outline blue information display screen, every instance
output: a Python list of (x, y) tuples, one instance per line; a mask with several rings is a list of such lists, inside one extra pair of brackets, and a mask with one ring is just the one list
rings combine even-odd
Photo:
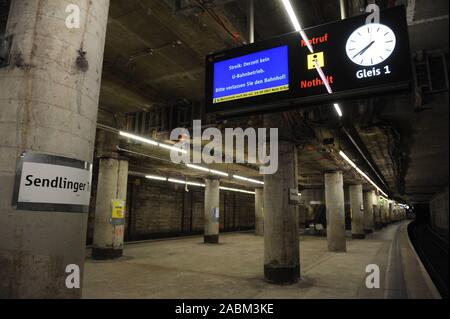
[(289, 90), (288, 53), (288, 46), (285, 45), (273, 48), (214, 63), (213, 72), (213, 104), (224, 102)]

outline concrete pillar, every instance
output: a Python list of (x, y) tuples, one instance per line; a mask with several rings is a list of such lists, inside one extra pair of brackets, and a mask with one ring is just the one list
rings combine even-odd
[(279, 141), (278, 169), (276, 173), (264, 176), (264, 240), (264, 274), (267, 281), (273, 283), (294, 283), (298, 281), (300, 276), (299, 243), (298, 226), (298, 205), (289, 203), (289, 189), (293, 188), (297, 189), (297, 154), (296, 147), (293, 143), (285, 141)]
[[(76, 213), (15, 210), (11, 205), (17, 159), (22, 152), (29, 151), (44, 153), (92, 162), (105, 39), (109, 5), (109, 0), (84, 1), (72, 0), (80, 9), (80, 29), (70, 29), (65, 26), (67, 2), (58, 0), (36, 1), (13, 0), (5, 33), (13, 36), (10, 66), (0, 69), (0, 224), (2, 228), (0, 238), (0, 298), (81, 298), (81, 289), (67, 289), (65, 282), (67, 276), (66, 265), (73, 264), (79, 266), (82, 280), (86, 241), (87, 213)], [(83, 56), (78, 50), (86, 52)]]
[(92, 253), (92, 258), (99, 260), (114, 259), (122, 256), (123, 248), (124, 229), (125, 219), (112, 215), (113, 201), (118, 200), (126, 207), (125, 202), (126, 201), (128, 172), (128, 162), (125, 158), (120, 158), (116, 151), (116, 147), (118, 143), (118, 138), (117, 134), (111, 134), (104, 131), (99, 131), (97, 139), (99, 140), (97, 151), (99, 155), (99, 168), (97, 188), (94, 233)]
[(299, 228), (301, 229), (305, 229), (306, 225), (306, 215), (307, 207), (304, 202), (298, 207), (299, 223)]
[(259, 236), (263, 236), (264, 234), (264, 212), (263, 203), (264, 205), (263, 196), (263, 188), (256, 188), (255, 191), (255, 234)]
[(362, 185), (358, 184), (356, 185), (350, 185), (349, 188), (350, 207), (351, 213), (351, 222), (352, 238), (357, 239), (364, 239), (365, 237), (364, 226), (365, 224), (363, 200)]
[(373, 229), (376, 230), (380, 229), (380, 217), (379, 213), (380, 211), (378, 208), (378, 197), (375, 190), (371, 192), (372, 199), (372, 203), (373, 221)]
[(204, 243), (217, 244), (219, 243), (219, 206), (220, 200), (219, 185), (220, 183), (218, 178), (206, 178), (205, 181), (205, 186), (204, 225)]
[(338, 171), (337, 172), (327, 173), (325, 175), (325, 198), (327, 222), (327, 235), (328, 247), (330, 251), (339, 252), (346, 252), (345, 222), (345, 208), (344, 201), (343, 178), (342, 172)]
[(383, 204), (383, 223), (385, 227), (389, 222), (388, 218), (389, 210), (389, 203), (386, 199)]
[(374, 218), (373, 205), (374, 191), (367, 191), (363, 193), (364, 201), (364, 231), (367, 235), (367, 233), (372, 233), (374, 230)]
[(388, 223), (392, 223), (394, 220), (393, 212), (394, 208), (394, 204), (393, 201), (391, 201), (389, 202), (388, 211)]

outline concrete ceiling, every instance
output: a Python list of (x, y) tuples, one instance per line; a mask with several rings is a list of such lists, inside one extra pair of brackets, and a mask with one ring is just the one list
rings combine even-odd
[[(110, 114), (122, 114), (150, 110), (157, 107), (202, 100), (204, 89), (204, 58), (207, 53), (245, 44), (246, 5), (244, 1), (215, 0), (203, 1), (204, 8), (200, 7), (197, 1), (151, 0), (112, 0), (108, 24), (100, 102), (99, 122), (115, 124)], [(343, 104), (344, 112), (382, 176), (392, 194), (409, 201), (427, 201), (435, 191), (448, 185), (448, 106), (448, 91), (428, 98), (429, 108), (420, 113), (416, 112), (413, 97), (407, 96)], [(321, 109), (288, 112), (287, 119), (299, 131), (299, 184), (303, 187), (323, 187), (323, 172), (335, 169), (344, 169), (346, 182), (351, 183), (361, 180), (350, 167), (346, 166), (335, 152), (337, 146), (348, 149), (354, 160), (362, 167), (366, 165), (349, 145), (342, 144), (331, 146), (322, 144), (323, 138), (330, 137), (340, 140), (339, 126), (336, 122), (336, 117), (327, 105)], [(439, 49), (448, 51), (448, 0), (433, 1), (419, 0), (407, 2), (415, 8), (410, 17), (409, 25), (412, 52), (422, 49)], [(255, 40), (261, 40), (292, 31), (292, 27), (279, 0), (255, 0)], [(299, 0), (292, 3), (305, 27), (340, 19), (339, 0)], [(129, 154), (132, 169), (199, 178), (203, 176), (197, 172), (174, 166), (162, 160)], [(254, 167), (234, 165), (216, 165), (219, 169), (240, 173), (246, 176), (256, 175)], [(135, 145), (123, 145), (123, 147), (154, 155), (154, 150)], [(351, 9), (355, 12), (359, 12), (358, 1), (354, 0)], [(242, 119), (243, 125), (258, 119)], [(383, 7), (394, 1), (379, 1)]]

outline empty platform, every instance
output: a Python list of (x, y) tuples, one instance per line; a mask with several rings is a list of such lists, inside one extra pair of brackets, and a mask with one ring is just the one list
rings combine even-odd
[[(269, 284), (264, 281), (263, 268), (264, 245), (263, 238), (250, 233), (237, 233), (221, 234), (221, 244), (204, 244), (201, 236), (179, 239), (144, 242), (125, 245), (123, 258), (113, 261), (94, 261), (90, 258), (86, 259), (83, 298), (281, 298), (406, 298), (410, 297), (429, 298), (438, 297), (429, 280), (423, 272), (407, 237), (406, 228), (407, 222), (390, 225), (382, 230), (367, 236), (365, 240), (351, 239), (351, 233), (347, 237), (347, 253), (333, 253), (328, 251), (326, 238), (307, 235), (300, 235), (301, 280), (298, 284), (282, 286)], [(380, 269), (380, 288), (368, 289), (365, 284), (367, 273), (366, 266), (370, 264), (377, 264)], [(404, 278), (408, 279), (408, 287)]]

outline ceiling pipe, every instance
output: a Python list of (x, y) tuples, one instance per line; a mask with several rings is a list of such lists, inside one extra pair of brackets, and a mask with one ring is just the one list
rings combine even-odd
[(340, 0), (340, 5), (341, 19), (346, 19), (347, 17), (347, 5), (346, 0)]
[(247, 24), (248, 38), (248, 42), (251, 43), (249, 44), (254, 43), (254, 0), (247, 0)]

